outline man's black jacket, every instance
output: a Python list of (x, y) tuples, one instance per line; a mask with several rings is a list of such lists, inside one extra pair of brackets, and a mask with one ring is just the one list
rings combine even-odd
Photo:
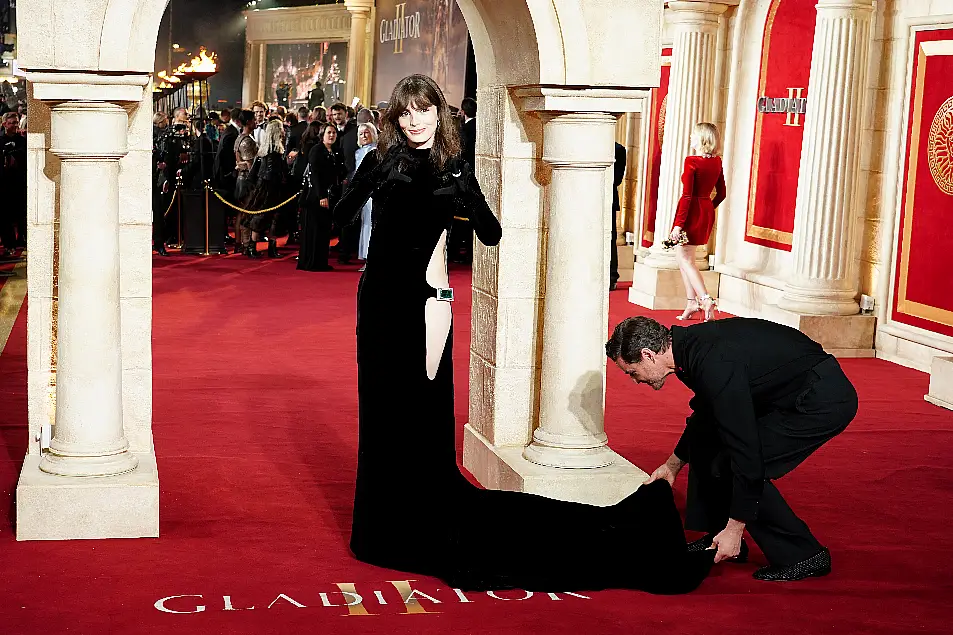
[(764, 416), (774, 411), (792, 408), (794, 398), (808, 380), (809, 370), (830, 357), (821, 346), (796, 329), (760, 319), (731, 318), (685, 327), (672, 326), (672, 345), (677, 377), (696, 394), (689, 404), (694, 412), (675, 450), (675, 456), (692, 464), (692, 453), (711, 432), (699, 428), (714, 423), (719, 437), (730, 457), (733, 480), (732, 502), (729, 514), (732, 519), (751, 523), (757, 516), (758, 504), (762, 493), (765, 471), (759, 429), (771, 418)]

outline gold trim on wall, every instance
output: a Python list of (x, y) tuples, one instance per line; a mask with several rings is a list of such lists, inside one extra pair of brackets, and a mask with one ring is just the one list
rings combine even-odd
[(940, 308), (909, 300), (906, 298), (908, 282), (910, 246), (913, 221), (919, 146), (922, 121), (922, 103), (927, 57), (936, 56), (953, 56), (953, 40), (922, 42), (919, 47), (914, 88), (913, 117), (911, 128), (908, 169), (906, 177), (906, 197), (904, 202), (903, 225), (900, 248), (900, 271), (896, 310), (900, 313), (953, 327), (953, 311)]

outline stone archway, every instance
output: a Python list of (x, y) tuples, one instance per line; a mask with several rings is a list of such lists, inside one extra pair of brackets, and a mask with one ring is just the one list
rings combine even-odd
[[(647, 88), (657, 85), (661, 2), (647, 0), (555, 0), (550, 3), (504, 0), (458, 0), (471, 32), (478, 65), (481, 118), (477, 171), (491, 206), (504, 222), (504, 240), (498, 248), (481, 248), (475, 256), (471, 413), (468, 438), (470, 468), (487, 484), (594, 502), (608, 502), (637, 487), (642, 473), (608, 450), (602, 427), (605, 361), (601, 352), (606, 330), (609, 173), (616, 113), (639, 110)], [(166, 0), (20, 0), (20, 64), (30, 80), (29, 304), (28, 335), (30, 444), (17, 491), (17, 536), (20, 540), (158, 536), (158, 480), (151, 431), (151, 313), (152, 307), (150, 166), (151, 162), (151, 75), (156, 38)], [(555, 471), (565, 475), (555, 488), (540, 487)], [(48, 450), (33, 441), (53, 429)]]

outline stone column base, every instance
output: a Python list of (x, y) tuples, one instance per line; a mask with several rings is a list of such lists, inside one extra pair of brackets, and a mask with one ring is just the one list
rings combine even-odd
[(830, 315), (805, 315), (779, 308), (776, 304), (783, 292), (775, 288), (727, 275), (720, 277), (719, 308), (727, 313), (741, 317), (761, 318), (790, 326), (801, 331), (823, 346), (828, 353), (840, 358), (871, 358), (875, 356), (874, 341), (877, 319), (871, 315), (834, 316)]
[(633, 268), (635, 260), (634, 253), (634, 249), (633, 245), (617, 245), (618, 262), (619, 282), (631, 282), (633, 279)]
[[(632, 286), (629, 290), (629, 302), (653, 310), (681, 310), (685, 308), (687, 295), (678, 269), (661, 269), (652, 267), (640, 262), (634, 262)], [(709, 294), (713, 297), (718, 297), (720, 274), (712, 270), (700, 271)]]
[(463, 453), (464, 465), (484, 487), (489, 489), (515, 491), (536, 494), (544, 497), (599, 506), (609, 506), (617, 503), (635, 491), (648, 478), (648, 474), (617, 454), (612, 465), (603, 468), (585, 469), (565, 469), (544, 467), (525, 460), (522, 446), (496, 447), (467, 423), (465, 427)]
[(139, 464), (134, 471), (118, 476), (98, 478), (90, 477), (77, 478), (50, 475), (39, 470), (40, 455), (30, 453), (25, 459), (16, 491), (16, 537), (18, 541), (159, 537), (159, 486), (156, 459), (153, 454), (138, 454)]
[(932, 361), (930, 375), (929, 393), (923, 397), (928, 402), (947, 409), (953, 410), (953, 357), (934, 357)]

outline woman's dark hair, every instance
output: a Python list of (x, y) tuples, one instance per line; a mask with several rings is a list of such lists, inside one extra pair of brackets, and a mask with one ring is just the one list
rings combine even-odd
[(326, 132), (329, 127), (334, 130), (335, 134), (339, 134), (338, 133), (336, 125), (332, 122), (321, 123), (321, 126), (319, 136), (319, 143), (323, 144)]
[(316, 121), (312, 121), (308, 126), (304, 133), (302, 135), (300, 143), (301, 149), (301, 154), (307, 155), (312, 147), (316, 144), (322, 142), (323, 123)]
[(255, 121), (255, 114), (251, 110), (242, 110), (237, 118), (239, 123), (243, 128), (247, 126), (251, 122)]
[(387, 109), (381, 117), (377, 152), (382, 159), (391, 148), (397, 145), (405, 145), (407, 141), (399, 123), (400, 117), (412, 104), (420, 109), (428, 109), (431, 105), (437, 108), (437, 127), (430, 159), (438, 170), (442, 170), (451, 159), (460, 154), (460, 142), (458, 128), (450, 113), (446, 99), (441, 89), (432, 78), (419, 74), (414, 74), (403, 79), (395, 86)]
[(640, 316), (627, 318), (616, 326), (610, 339), (606, 344), (606, 353), (609, 359), (615, 361), (621, 358), (626, 364), (632, 364), (640, 362), (642, 349), (648, 349), (656, 353), (663, 353), (671, 346), (671, 333), (669, 329), (651, 318)]

